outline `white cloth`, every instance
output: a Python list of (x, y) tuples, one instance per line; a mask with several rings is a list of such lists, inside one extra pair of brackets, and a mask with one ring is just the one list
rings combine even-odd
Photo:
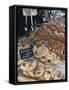
[(37, 15), (37, 9), (30, 9), (31, 15), (33, 16)]
[(24, 8), (23, 9), (23, 15), (26, 16), (30, 16), (30, 9)]
[(37, 15), (37, 9), (35, 9), (23, 8), (23, 15), (26, 16), (33, 16)]

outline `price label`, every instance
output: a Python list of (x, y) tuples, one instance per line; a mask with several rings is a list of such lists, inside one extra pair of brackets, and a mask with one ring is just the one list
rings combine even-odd
[(32, 48), (28, 48), (26, 49), (22, 49), (19, 51), (20, 55), (20, 56), (22, 59), (32, 56), (33, 54)]

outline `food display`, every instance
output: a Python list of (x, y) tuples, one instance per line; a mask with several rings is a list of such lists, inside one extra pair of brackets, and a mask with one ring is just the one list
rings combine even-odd
[[(11, 44), (9, 45), (12, 45), (12, 39), (14, 43), (13, 48), (12, 50), (11, 48), (11, 53), (13, 53), (13, 54), (9, 56), (13, 59), (17, 59), (14, 61), (10, 61), (16, 65), (11, 68), (13, 68), (17, 69), (13, 71), (9, 71), (17, 74), (13, 75), (10, 74), (10, 76), (16, 76), (16, 81), (17, 83), (24, 82), (24, 83), (27, 82), (38, 81), (36, 82), (43, 81), (61, 81), (66, 80), (67, 77), (66, 76), (67, 60), (66, 62), (67, 57), (66, 52), (67, 47), (66, 45), (67, 41), (66, 40), (67, 36), (66, 31), (66, 13), (65, 9), (53, 9), (55, 8), (50, 9), (44, 8), (45, 9), (39, 8), (34, 8), (29, 7), (25, 8), (19, 7), (21, 8), (17, 7), (15, 15), (10, 16), (13, 18), (12, 16), (16, 16), (16, 20), (15, 24), (17, 25), (13, 25), (14, 28), (10, 31), (14, 31), (14, 33), (17, 32), (15, 33), (17, 34), (10, 35), (14, 37), (10, 39)], [(15, 11), (15, 10), (12, 9), (11, 13)], [(16, 31), (15, 31), (14, 29), (16, 29)], [(14, 58), (11, 57), (13, 56)], [(10, 65), (12, 66), (11, 63)], [(14, 46), (15, 45), (17, 46)]]
[[(64, 43), (65, 41), (64, 36), (65, 30), (63, 26), (55, 23), (50, 22), (45, 25), (40, 26), (37, 30), (37, 31), (30, 32), (28, 36), (23, 37), (19, 39), (18, 44), (18, 65), (17, 63), (18, 67), (18, 81), (20, 82), (24, 81), (23, 82), (31, 81), (46, 80), (60, 80), (65, 78), (65, 59), (64, 61), (65, 57), (64, 55), (65, 53), (65, 48)], [(61, 70), (62, 67), (62, 72)], [(26, 77), (26, 81), (25, 79)]]
[(12, 84), (25, 84), (40, 83), (47, 82), (45, 83), (52, 82), (63, 82), (67, 81), (67, 68), (68, 64), (67, 59), (67, 9), (65, 8), (46, 7), (28, 6), (12, 5), (14, 6), (10, 6), (9, 11), (9, 30), (10, 28), (9, 35), (9, 72), (9, 82)]

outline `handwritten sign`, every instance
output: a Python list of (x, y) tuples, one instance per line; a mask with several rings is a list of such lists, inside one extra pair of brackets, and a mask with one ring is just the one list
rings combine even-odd
[(26, 49), (21, 49), (19, 52), (22, 59), (32, 56), (33, 54), (32, 48), (31, 47)]

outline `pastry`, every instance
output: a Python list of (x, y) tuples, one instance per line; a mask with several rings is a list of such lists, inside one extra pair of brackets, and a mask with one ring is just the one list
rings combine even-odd
[(44, 40), (42, 40), (38, 37), (36, 36), (34, 40), (34, 44), (38, 47), (42, 46), (44, 44)]
[(23, 75), (28, 76), (29, 76), (28, 71), (24, 71), (23, 69)]
[(23, 61), (24, 60), (18, 60), (17, 65), (21, 65)]
[(45, 80), (50, 80), (52, 76), (53, 70), (53, 68), (47, 68), (45, 74), (44, 73)]
[(35, 57), (40, 58), (45, 56), (45, 54), (46, 56), (48, 52), (48, 48), (43, 45), (41, 47), (37, 48), (36, 46), (33, 48), (33, 52), (35, 52), (34, 55)]
[(42, 40), (46, 39), (48, 35), (48, 31), (47, 26), (41, 26), (36, 33), (36, 37), (37, 36)]
[(32, 70), (28, 72), (30, 77), (36, 78), (35, 77), (34, 70)]
[(51, 67), (48, 67), (46, 70), (45, 75), (44, 73), (45, 80), (57, 80), (65, 78), (64, 77), (64, 75), (59, 71), (55, 68)]
[(52, 75), (53, 78), (54, 76), (54, 80), (57, 80), (65, 78), (64, 77), (64, 75), (59, 71), (55, 69), (54, 70), (54, 71)]
[(28, 60), (23, 60), (23, 61), (20, 68), (21, 69), (25, 71), (29, 71), (28, 70), (29, 65)]
[(23, 47), (27, 47), (25, 46), (29, 44), (29, 39), (27, 37), (23, 37), (21, 41), (21, 46)]
[(29, 71), (34, 69), (36, 65), (36, 60), (32, 58), (33, 59), (25, 60), (23, 61), (21, 67), (21, 69), (25, 71)]
[(45, 80), (44, 73), (42, 76), (37, 79), (41, 80)]
[(53, 40), (52, 39), (48, 41), (48, 47), (50, 51), (52, 51), (58, 55), (61, 56), (64, 54), (64, 43), (60, 42), (61, 41)]
[(54, 59), (50, 62), (53, 64), (58, 64), (60, 59), (61, 58), (54, 53), (51, 54), (53, 58)]
[(34, 79), (29, 77), (23, 76), (18, 76), (17, 80), (19, 81), (17, 82), (24, 82), (33, 81), (37, 81)]
[(48, 25), (48, 29), (49, 27), (52, 32), (53, 30), (53, 34), (55, 30), (56, 31), (59, 33), (64, 33), (65, 31), (65, 30), (64, 26), (59, 24), (53, 23), (49, 23)]
[(65, 38), (62, 36), (60, 36), (56, 34), (51, 34), (50, 37), (51, 39), (62, 42), (63, 44), (65, 42)]
[(29, 62), (29, 64), (28, 71), (33, 70), (35, 69), (33, 68), (35, 68), (37, 63), (36, 60), (37, 59), (31, 59)]
[(35, 35), (36, 37), (36, 32), (31, 32), (28, 38), (29, 38), (30, 41), (34, 41)]
[(38, 63), (35, 68), (34, 70), (28, 72), (30, 76), (35, 78), (39, 79), (39, 77), (41, 77), (44, 73), (44, 68), (42, 64), (40, 63)]
[(41, 64), (43, 63), (38, 63), (38, 64), (34, 70), (33, 72), (36, 78), (37, 78), (41, 77), (44, 73), (45, 69), (43, 65)]
[(45, 72), (44, 76), (45, 78), (45, 80), (50, 80), (51, 76), (51, 74), (48, 74), (51, 72)]
[(58, 64), (59, 62), (59, 56), (58, 56), (54, 53), (48, 53), (45, 57), (46, 62), (54, 64)]

